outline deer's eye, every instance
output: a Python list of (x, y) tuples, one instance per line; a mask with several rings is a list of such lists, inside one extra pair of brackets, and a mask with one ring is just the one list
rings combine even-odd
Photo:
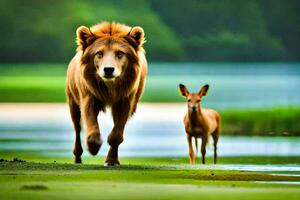
[(121, 51), (117, 51), (116, 54), (117, 58), (120, 59), (125, 55), (125, 53)]
[(198, 100), (195, 102), (200, 103), (201, 100)]
[(103, 57), (103, 53), (104, 52), (100, 51), (96, 53), (96, 55), (98, 58), (102, 58)]
[(191, 99), (186, 100), (189, 102), (191, 102)]

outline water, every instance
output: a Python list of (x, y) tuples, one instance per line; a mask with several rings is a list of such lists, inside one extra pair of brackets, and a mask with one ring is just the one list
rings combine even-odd
[[(72, 156), (71, 152), (73, 145), (74, 133), (66, 104), (2, 104), (0, 107), (0, 150), (13, 151), (36, 151), (42, 154), (60, 156)], [(188, 150), (182, 119), (184, 113), (186, 108), (184, 104), (140, 104), (137, 113), (128, 123), (125, 132), (125, 140), (120, 147), (120, 156), (187, 156)], [(300, 138), (282, 137), (236, 137), (222, 136), (219, 143), (219, 147), (218, 151), (220, 156), (254, 156), (258, 155), (281, 156), (300, 156)], [(99, 117), (100, 126), (103, 140), (106, 141), (107, 136), (113, 125), (110, 114), (101, 114)], [(101, 149), (100, 153), (101, 157), (107, 154), (108, 146), (105, 142)], [(208, 155), (212, 155), (213, 151), (211, 143), (209, 144), (207, 150)], [(89, 155), (86, 150), (84, 155)]]
[(156, 99), (169, 100), (175, 100), (179, 101), (182, 99), (178, 93), (178, 83), (185, 83), (191, 91), (198, 92), (201, 86), (207, 83), (211, 85), (208, 95), (205, 99), (205, 104), (216, 109), (231, 108), (260, 108), (276, 106), (289, 106), (300, 105), (300, 63), (260, 63), (246, 64), (232, 63), (222, 64), (200, 63), (155, 63), (149, 65), (149, 78), (147, 82), (145, 96), (148, 97), (152, 96)]

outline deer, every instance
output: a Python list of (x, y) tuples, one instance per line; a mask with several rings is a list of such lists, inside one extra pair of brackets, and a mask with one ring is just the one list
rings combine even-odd
[[(206, 144), (207, 146), (209, 136), (211, 135), (213, 139), (214, 151), (214, 164), (218, 163), (217, 162), (217, 145), (221, 131), (221, 118), (220, 114), (216, 111), (212, 109), (207, 108), (203, 108), (201, 104), (202, 97), (206, 96), (209, 86), (207, 84), (202, 87), (198, 93), (190, 93), (185, 85), (179, 83), (179, 89), (182, 96), (186, 98), (188, 110), (185, 115), (183, 120), (189, 149), (189, 158), (190, 164), (195, 164), (195, 161), (198, 150), (198, 143), (197, 139), (200, 138), (202, 139), (201, 149), (202, 159), (202, 164), (205, 164)], [(196, 153), (196, 156), (194, 152), (192, 141), (193, 137), (195, 141)]]

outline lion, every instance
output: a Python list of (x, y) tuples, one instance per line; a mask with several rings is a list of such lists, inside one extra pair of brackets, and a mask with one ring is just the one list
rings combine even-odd
[(82, 163), (81, 156), (83, 152), (80, 136), (82, 122), (85, 128), (86, 134), (86, 144), (90, 153), (93, 155), (97, 154), (103, 142), (101, 136), (97, 117), (100, 111), (105, 112), (107, 106), (111, 108), (114, 126), (109, 135), (107, 141), (110, 146), (104, 165), (114, 166), (120, 164), (118, 157), (118, 147), (123, 141), (124, 128), (129, 118), (135, 113), (138, 102), (144, 90), (145, 83), (147, 72), (147, 62), (143, 45), (145, 41), (144, 31), (140, 26), (131, 27), (123, 24), (112, 22), (102, 22), (91, 27), (81, 26), (77, 29), (77, 50), (75, 55), (70, 62), (67, 70), (66, 91), (67, 101), (75, 131), (75, 142), (73, 150), (73, 154), (75, 158), (75, 163)]

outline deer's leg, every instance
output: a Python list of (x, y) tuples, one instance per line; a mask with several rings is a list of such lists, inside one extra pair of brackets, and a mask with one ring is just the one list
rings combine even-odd
[(198, 153), (198, 140), (195, 136), (194, 138), (195, 142), (195, 157), (197, 157)]
[(214, 164), (218, 163), (217, 162), (217, 145), (219, 137), (219, 130), (217, 129), (212, 135), (214, 142)]
[(217, 147), (219, 136), (216, 132), (215, 134), (211, 135), (213, 136), (214, 144), (214, 164), (217, 164), (217, 156), (218, 158), (217, 151)]
[(131, 102), (129, 98), (127, 98), (121, 100), (112, 106), (112, 113), (114, 122), (114, 126), (111, 132), (108, 137), (108, 142), (110, 146), (110, 148), (108, 154), (106, 158), (105, 164), (110, 166), (119, 165), (120, 163), (118, 159), (118, 149), (119, 145), (123, 142), (123, 134), (126, 123), (128, 119), (131, 114), (131, 106), (130, 102)]
[(205, 160), (206, 148), (207, 140), (207, 136), (203, 136), (202, 139), (201, 149), (202, 159), (202, 164), (205, 164)]
[(190, 164), (195, 164), (195, 157), (193, 148), (192, 143), (192, 137), (188, 135), (187, 136), (187, 140), (189, 147), (189, 156)]
[(95, 102), (97, 101), (92, 97), (88, 96), (82, 99), (81, 112), (86, 128), (86, 141), (89, 152), (93, 155), (97, 154), (102, 144), (102, 143), (97, 117), (99, 113), (100, 107), (99, 102)]
[(81, 117), (80, 110), (79, 106), (71, 99), (70, 98), (68, 102), (71, 116), (75, 131), (75, 141), (73, 150), (73, 154), (75, 158), (75, 163), (81, 163), (81, 156), (83, 152), (83, 147), (82, 149), (80, 134), (81, 128), (80, 121)]

